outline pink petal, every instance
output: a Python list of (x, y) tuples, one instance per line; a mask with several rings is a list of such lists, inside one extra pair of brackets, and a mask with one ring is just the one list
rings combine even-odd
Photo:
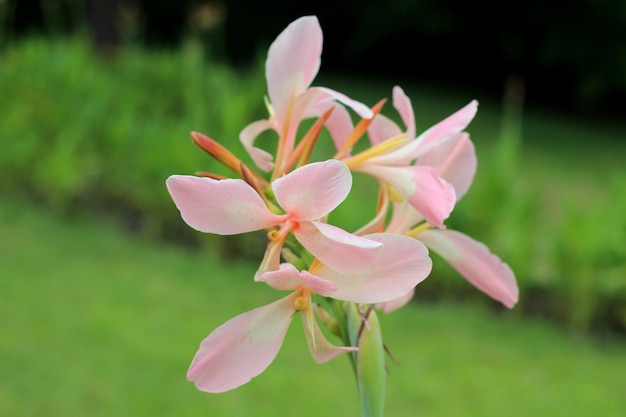
[(306, 16), (293, 21), (275, 40), (269, 48), (266, 64), (266, 75), (270, 100), (275, 109), (278, 120), (283, 120), (288, 103), (292, 94), (296, 96), (305, 91), (310, 85), (317, 74), (320, 66), (323, 38), (322, 31), (317, 18), (313, 16)]
[(352, 184), (351, 172), (343, 162), (335, 160), (328, 160), (323, 162), (317, 162), (305, 165), (274, 181), (272, 185), (276, 199), (280, 205), (290, 216), (294, 220), (312, 220), (320, 218), (326, 215), (339, 205), (349, 194)]
[(485, 245), (457, 231), (449, 230), (435, 230), (429, 229), (419, 234), (417, 238), (440, 255), (473, 285), (494, 299), (511, 308), (517, 303), (519, 292), (514, 274), (507, 264), (502, 262), (498, 257), (491, 253)]
[(336, 270), (343, 273), (351, 273), (362, 269), (373, 262), (379, 255), (382, 249), (381, 243), (352, 234), (329, 224), (318, 222), (301, 222), (294, 232), (295, 237), (309, 252), (323, 263)]
[(240, 141), (251, 158), (258, 167), (265, 172), (269, 172), (273, 167), (273, 155), (272, 155), (264, 150), (254, 146), (255, 139), (263, 132), (267, 130), (278, 130), (274, 120), (260, 120), (247, 125), (240, 133)]
[(414, 113), (411, 102), (409, 98), (399, 86), (395, 86), (392, 93), (393, 95), (393, 104), (396, 109), (400, 115), (406, 128), (406, 135), (408, 139), (415, 139), (415, 120)]
[(324, 363), (344, 353), (358, 350), (358, 347), (338, 347), (331, 344), (326, 338), (320, 329), (315, 318), (312, 308), (310, 306), (306, 310), (302, 311), (302, 316), (303, 326), (308, 345), (312, 356), (317, 363)]
[(414, 298), (415, 289), (412, 289), (405, 295), (387, 302), (379, 303), (376, 304), (376, 308), (385, 312), (386, 313), (390, 313), (404, 306), (410, 302)]
[(179, 175), (173, 175), (167, 179), (166, 184), (170, 194), (179, 210), (184, 221), (193, 228), (202, 232), (224, 235), (238, 234), (261, 229), (279, 224), (285, 217), (272, 214), (256, 191), (245, 182), (237, 179), (216, 180), (209, 178)]
[(363, 236), (369, 239), (383, 243), (383, 250), (380, 256), (366, 268), (351, 274), (347, 274), (336, 271), (325, 265), (315, 272), (316, 275), (335, 283), (337, 289), (332, 298), (362, 303), (377, 303), (389, 301), (405, 295), (428, 276), (432, 268), (432, 262), (428, 254), (427, 248), (416, 240), (407, 236), (385, 233), (380, 233)]
[(478, 106), (478, 102), (473, 99), (469, 104), (427, 130), (417, 138), (420, 144), (417, 156), (423, 154), (444, 141), (451, 139), (466, 128), (475, 116)]
[(333, 282), (318, 277), (311, 274), (307, 271), (298, 271), (292, 264), (282, 263), (277, 271), (271, 271), (260, 274), (257, 280), (262, 281), (274, 288), (280, 290), (294, 290), (301, 285), (310, 290), (318, 294), (325, 296), (330, 296), (336, 289)]
[(467, 133), (462, 133), (453, 139), (435, 147), (417, 160), (418, 165), (425, 165), (435, 167), (440, 177), (454, 186), (457, 201), (467, 192), (473, 180), (476, 170), (477, 163), (474, 146)]
[(191, 364), (187, 374), (187, 379), (195, 382), (196, 387), (200, 390), (213, 393), (217, 393), (231, 390), (248, 382), (267, 368), (275, 358), (279, 351), (295, 311), (294, 302), (299, 293), (295, 292), (290, 295), (273, 303), (242, 314), (230, 320), (216, 329), (206, 338), (202, 342)]

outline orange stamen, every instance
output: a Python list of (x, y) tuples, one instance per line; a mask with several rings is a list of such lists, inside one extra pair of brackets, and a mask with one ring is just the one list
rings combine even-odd
[(328, 120), (334, 109), (334, 107), (332, 107), (322, 115), (318, 119), (311, 127), (301, 140), (296, 148), (289, 158), (284, 167), (287, 170), (291, 168), (299, 158), (298, 167), (299, 167), (307, 163), (314, 147), (318, 139), (324, 124)]

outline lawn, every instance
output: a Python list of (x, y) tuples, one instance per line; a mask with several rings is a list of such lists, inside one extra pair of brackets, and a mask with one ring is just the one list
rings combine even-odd
[[(127, 235), (101, 220), (84, 215), (61, 221), (46, 211), (3, 197), (0, 210), (0, 335), (0, 415), (16, 417), (37, 416), (276, 416), (359, 416), (357, 395), (348, 359), (340, 357), (325, 365), (315, 365), (308, 352), (299, 321), (295, 319), (282, 350), (267, 372), (235, 391), (216, 395), (199, 392), (185, 378), (186, 369), (201, 339), (222, 322), (237, 314), (278, 299), (279, 292), (251, 281), (256, 264), (217, 258), (210, 253), (192, 251)], [(596, 415), (622, 417), (626, 406), (623, 393), (626, 371), (626, 347), (623, 342), (572, 336), (546, 322), (522, 317), (517, 312), (488, 309), (471, 304), (440, 303), (415, 304), (381, 319), (386, 342), (399, 363), (389, 362), (387, 416), (503, 416), (568, 417)]]

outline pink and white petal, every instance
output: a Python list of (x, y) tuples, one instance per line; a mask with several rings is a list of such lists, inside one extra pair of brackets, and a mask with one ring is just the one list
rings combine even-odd
[(426, 278), (430, 274), (432, 267), (432, 261), (425, 246), (411, 237), (387, 233), (379, 233), (364, 236), (367, 238), (384, 244), (382, 254), (367, 267), (356, 273), (346, 274), (332, 269), (326, 265), (322, 266), (316, 273), (316, 275), (334, 282), (337, 288), (332, 298), (360, 303), (378, 303), (390, 301), (405, 295)]
[(466, 128), (473, 119), (478, 109), (478, 102), (474, 100), (464, 107), (440, 122), (436, 124), (424, 132), (416, 139), (420, 145), (416, 151), (416, 157), (419, 157), (441, 143), (451, 139)]
[(371, 145), (374, 146), (390, 138), (399, 136), (403, 133), (400, 127), (392, 120), (386, 116), (381, 114), (378, 114), (369, 125), (367, 130)]
[(477, 162), (474, 145), (470, 139), (469, 134), (462, 132), (453, 139), (435, 147), (418, 159), (417, 164), (435, 167), (440, 177), (454, 186), (457, 201), (467, 192), (474, 178), (476, 172)]
[(393, 97), (393, 104), (396, 109), (400, 115), (406, 128), (406, 134), (407, 138), (413, 140), (415, 137), (415, 120), (414, 113), (411, 102), (409, 98), (404, 92), (402, 88), (398, 86), (395, 86), (392, 91)]
[(308, 308), (302, 311), (302, 316), (303, 326), (309, 349), (314, 360), (318, 363), (324, 363), (344, 353), (351, 352), (359, 349), (356, 347), (338, 347), (331, 344), (326, 338), (320, 329), (312, 309), (310, 305)]
[(414, 298), (415, 289), (413, 289), (403, 296), (397, 298), (390, 301), (379, 303), (376, 304), (376, 308), (386, 313), (390, 313), (404, 306), (410, 302)]
[(273, 167), (273, 155), (260, 148), (255, 147), (254, 143), (257, 137), (263, 132), (267, 130), (278, 130), (274, 120), (260, 120), (247, 125), (240, 133), (240, 141), (247, 152), (258, 168), (268, 173)]
[(317, 74), (320, 66), (323, 40), (323, 34), (317, 18), (313, 16), (304, 16), (292, 22), (275, 40), (270, 46), (266, 63), (266, 76), (270, 101), (274, 107), (278, 120), (283, 120), (291, 95), (297, 96), (308, 88)]
[(518, 302), (519, 291), (515, 277), (509, 266), (501, 261), (496, 255), (492, 254), (485, 245), (460, 232), (451, 230), (427, 230), (417, 235), (417, 238), (442, 257), (472, 284), (480, 290), (510, 309)]
[(209, 178), (180, 175), (172, 175), (166, 181), (167, 188), (183, 219), (187, 224), (198, 231), (223, 235), (238, 234), (261, 229), (277, 225), (285, 219), (285, 215), (279, 216), (272, 213), (267, 207), (256, 191), (245, 182), (238, 179), (217, 180)]
[(281, 347), (295, 311), (294, 302), (299, 293), (295, 292), (290, 295), (273, 303), (242, 314), (228, 321), (216, 329), (206, 338), (202, 342), (188, 370), (187, 379), (194, 382), (199, 390), (214, 393), (224, 392), (239, 387), (264, 371), (276, 357)]
[(454, 188), (451, 184), (442, 179), (437, 173), (436, 169), (426, 166), (413, 166), (408, 168), (412, 173), (416, 185), (415, 192), (407, 198), (409, 202), (426, 220), (430, 225), (441, 228), (445, 228), (444, 222), (449, 216), (453, 209), (456, 202), (456, 196)]
[(320, 218), (326, 215), (338, 206), (349, 194), (352, 184), (352, 177), (349, 169), (343, 162), (335, 160), (328, 160), (323, 162), (317, 162), (305, 165), (275, 180), (272, 185), (276, 199), (280, 205), (290, 216), (291, 220), (311, 220)]
[(379, 242), (355, 235), (337, 227), (322, 222), (302, 221), (294, 231), (295, 238), (314, 256), (326, 265), (342, 273), (350, 273), (361, 270), (376, 260), (384, 246)]

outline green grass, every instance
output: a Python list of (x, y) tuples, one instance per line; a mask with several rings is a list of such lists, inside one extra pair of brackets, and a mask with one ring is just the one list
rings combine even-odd
[[(116, 228), (88, 216), (60, 221), (47, 212), (4, 198), (0, 207), (0, 415), (17, 417), (34, 416), (278, 416), (359, 415), (356, 390), (348, 359), (342, 358), (317, 366), (309, 356), (299, 321), (295, 319), (281, 353), (266, 372), (238, 390), (216, 395), (198, 392), (185, 378), (186, 369), (201, 339), (217, 326), (237, 314), (278, 299), (277, 291), (251, 281), (256, 264), (218, 259), (212, 253), (194, 252), (121, 234)], [(469, 304), (416, 304), (381, 318), (385, 339), (400, 364), (389, 363), (387, 416), (526, 416), (567, 417), (596, 415), (622, 417), (626, 405), (623, 389), (626, 366), (626, 346), (621, 342), (572, 337), (542, 321), (521, 318), (513, 311), (491, 311)]]

